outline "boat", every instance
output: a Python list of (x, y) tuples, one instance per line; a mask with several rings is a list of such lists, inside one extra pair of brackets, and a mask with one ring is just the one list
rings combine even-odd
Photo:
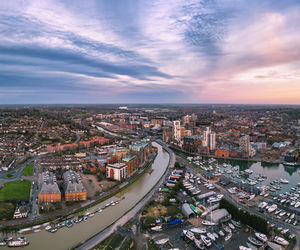
[(206, 229), (204, 228), (198, 227), (194, 227), (188, 230), (192, 231), (190, 232), (201, 234), (206, 233)]
[(162, 238), (164, 239), (160, 239), (153, 242), (158, 245), (162, 245), (166, 244), (169, 240), (169, 238)]
[(231, 239), (232, 235), (231, 233), (229, 234), (225, 237), (225, 241), (227, 241)]
[(232, 232), (230, 228), (228, 226), (224, 225), (223, 226), (224, 231), (231, 234)]
[(300, 205), (300, 201), (296, 202), (297, 203), (293, 206), (296, 208), (298, 208)]
[(295, 215), (295, 213), (294, 213), (289, 217), (292, 219), (294, 219)]
[(248, 242), (246, 242), (246, 244), (250, 249), (254, 250), (258, 250), (258, 248), (252, 244)]
[(206, 220), (203, 220), (202, 223), (202, 225), (211, 226), (213, 226), (217, 224)]
[(281, 217), (285, 215), (286, 213), (286, 211), (282, 211), (279, 215)]
[(195, 238), (194, 241), (195, 244), (198, 249), (205, 249), (205, 248), (201, 241)]
[(159, 226), (151, 227), (152, 232), (153, 231), (162, 231), (162, 225), (157, 225)]
[(260, 240), (259, 242), (256, 238), (249, 236), (251, 237), (248, 237), (249, 242), (256, 246), (260, 246), (259, 247), (263, 245), (263, 244)]
[(284, 249), (280, 246), (282, 245), (279, 245), (273, 242), (268, 241), (267, 244), (271, 249), (276, 250), (281, 250)]
[(248, 199), (249, 201), (255, 198), (255, 194), (251, 194), (253, 195), (250, 195)]
[(261, 209), (265, 208), (268, 204), (269, 203), (262, 201), (264, 202), (261, 202), (258, 206), (258, 208), (262, 208)]
[(72, 227), (73, 225), (74, 224), (70, 221), (68, 222), (67, 223), (67, 227)]
[(273, 204), (268, 210), (269, 213), (271, 213), (277, 209), (277, 205), (275, 204)]
[(255, 236), (260, 240), (264, 242), (266, 242), (268, 240), (266, 235), (262, 233), (257, 233), (259, 232), (255, 233)]
[(210, 239), (207, 237), (203, 235), (201, 235), (201, 239), (204, 243), (205, 245), (209, 247), (210, 245), (211, 247), (211, 243), (212, 244)]
[(52, 233), (58, 232), (57, 231), (58, 229), (57, 228), (53, 228), (49, 231)]
[(0, 241), (0, 246), (6, 246), (6, 242), (4, 241)]
[(212, 241), (215, 241), (216, 239), (214, 235), (212, 233), (208, 232), (207, 235)]
[(239, 246), (239, 249), (242, 250), (250, 250), (252, 249), (244, 246)]
[(26, 241), (20, 240), (13, 240), (8, 242), (7, 241), (7, 246), (10, 247), (19, 247), (26, 246), (30, 243), (29, 242), (25, 240)]
[(229, 223), (228, 222), (228, 226), (233, 230), (235, 229), (235, 226), (233, 224)]
[(279, 209), (275, 211), (275, 215), (279, 214), (279, 213), (283, 210)]
[(53, 228), (49, 225), (45, 227), (46, 232), (47, 231), (52, 229)]
[(194, 233), (188, 230), (183, 230), (183, 234), (189, 239), (193, 241), (195, 238), (194, 234), (192, 234)]
[(290, 182), (286, 179), (280, 179), (280, 182), (284, 184), (288, 184)]
[(220, 236), (225, 236), (224, 232), (221, 230), (218, 232)]
[(278, 236), (275, 236), (274, 240), (273, 241), (279, 244), (284, 246), (288, 246), (289, 244), (290, 243), (283, 238)]

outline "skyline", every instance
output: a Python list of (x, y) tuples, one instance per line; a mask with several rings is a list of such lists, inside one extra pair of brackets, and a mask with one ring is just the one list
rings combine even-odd
[(0, 65), (0, 104), (59, 104), (146, 103), (257, 104), (300, 104), (300, 43), (300, 33), (297, 28), (300, 18), (300, 1), (250, 1), (187, 1), (179, 0), (170, 2), (162, 1), (149, 2), (145, 1), (20, 1), (0, 3)]

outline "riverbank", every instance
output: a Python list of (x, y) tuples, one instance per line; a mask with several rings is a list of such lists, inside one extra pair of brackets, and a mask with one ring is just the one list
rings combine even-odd
[(104, 195), (95, 199), (90, 201), (86, 201), (87, 204), (82, 206), (82, 204), (76, 204), (68, 208), (43, 215), (38, 219), (33, 221), (30, 219), (16, 220), (1, 222), (0, 225), (0, 231), (16, 231), (20, 229), (30, 227), (44, 223), (50, 221), (56, 220), (61, 217), (65, 217), (71, 214), (78, 213), (82, 212), (114, 196), (131, 185), (144, 175), (151, 166), (157, 155), (153, 156), (153, 154), (144, 164), (138, 172), (134, 175), (126, 182), (119, 185), (110, 190)]
[(101, 232), (96, 234), (78, 246), (78, 245), (73, 247), (72, 249), (76, 249), (80, 250), (91, 249), (98, 244), (111, 235), (119, 226), (123, 226), (125, 223), (136, 215), (152, 197), (155, 192), (157, 187), (161, 185), (166, 177), (169, 169), (174, 167), (175, 161), (175, 155), (169, 148), (162, 144), (160, 144), (160, 141), (157, 141), (169, 155), (169, 160), (168, 165), (160, 179), (156, 182), (152, 189), (148, 190), (150, 191), (136, 203), (133, 208), (125, 213), (119, 218)]

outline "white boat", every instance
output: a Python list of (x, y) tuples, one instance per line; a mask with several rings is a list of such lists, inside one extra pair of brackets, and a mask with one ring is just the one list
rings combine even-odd
[(225, 236), (224, 232), (221, 230), (218, 232), (220, 236)]
[(215, 241), (216, 239), (212, 233), (208, 232), (207, 235), (212, 241)]
[(162, 245), (166, 244), (169, 240), (169, 238), (165, 238), (158, 240), (154, 241), (154, 243), (158, 245)]
[(30, 243), (29, 242), (25, 240), (26, 241), (20, 240), (15, 240), (7, 242), (7, 246), (12, 247), (19, 247), (26, 246)]
[(268, 204), (269, 203), (262, 201), (264, 202), (261, 202), (258, 206), (258, 208), (262, 208), (261, 209), (265, 208)]
[(189, 239), (193, 241), (195, 238), (194, 234), (192, 234), (194, 233), (188, 230), (183, 230), (183, 234)]
[(296, 208), (298, 208), (300, 205), (300, 201), (296, 202), (297, 203), (293, 206)]
[(249, 242), (253, 244), (254, 245), (259, 247), (263, 245), (263, 243), (255, 238), (253, 237), (248, 237)]
[(239, 249), (242, 250), (251, 250), (253, 249), (243, 246), (239, 246)]
[(203, 220), (202, 223), (202, 225), (211, 226), (213, 226), (217, 224), (206, 220)]
[(192, 231), (190, 232), (201, 234), (206, 233), (206, 229), (204, 228), (198, 227), (194, 227), (188, 230)]
[(235, 226), (233, 224), (229, 223), (228, 222), (228, 226), (233, 230), (235, 229)]
[(195, 244), (198, 249), (205, 249), (205, 248), (201, 241), (195, 238), (194, 241)]
[(266, 242), (268, 240), (266, 235), (262, 233), (255, 233), (255, 236), (260, 240), (264, 242)]
[(292, 219), (294, 219), (295, 215), (295, 213), (294, 213), (289, 217)]
[(286, 211), (282, 211), (279, 215), (281, 217), (285, 215), (286, 213)]
[(277, 205), (275, 204), (273, 204), (268, 210), (269, 213), (271, 213), (277, 209)]
[(288, 246), (289, 244), (290, 243), (283, 238), (278, 236), (275, 236), (274, 241), (275, 242), (279, 244), (284, 246)]
[(286, 179), (280, 179), (280, 182), (284, 184), (288, 184), (290, 182)]
[(203, 241), (205, 245), (209, 247), (210, 246), (212, 245), (211, 240), (207, 237), (203, 235), (201, 235), (201, 240)]
[(47, 231), (52, 229), (53, 228), (49, 225), (45, 227), (45, 231), (46, 229)]
[(157, 225), (159, 226), (151, 227), (152, 232), (153, 231), (162, 231), (162, 226), (161, 225)]
[(225, 241), (227, 241), (231, 239), (232, 235), (233, 234), (229, 234), (225, 237)]
[(253, 195), (250, 195), (248, 199), (249, 201), (255, 198), (255, 194), (251, 194)]

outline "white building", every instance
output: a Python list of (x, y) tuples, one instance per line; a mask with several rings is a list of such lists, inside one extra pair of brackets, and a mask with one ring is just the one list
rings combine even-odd
[(250, 142), (250, 138), (249, 135), (246, 135), (240, 138), (239, 148), (241, 151), (250, 152), (251, 146)]
[(112, 179), (120, 181), (127, 178), (127, 165), (123, 163), (116, 163), (114, 164), (108, 164), (106, 168), (106, 177)]
[(178, 141), (180, 141), (181, 137), (181, 130), (180, 121), (178, 120), (174, 121), (173, 122), (173, 131), (172, 129), (173, 134), (173, 138)]
[(209, 148), (210, 150), (214, 150), (216, 147), (216, 134), (217, 133), (213, 132), (209, 134)]

